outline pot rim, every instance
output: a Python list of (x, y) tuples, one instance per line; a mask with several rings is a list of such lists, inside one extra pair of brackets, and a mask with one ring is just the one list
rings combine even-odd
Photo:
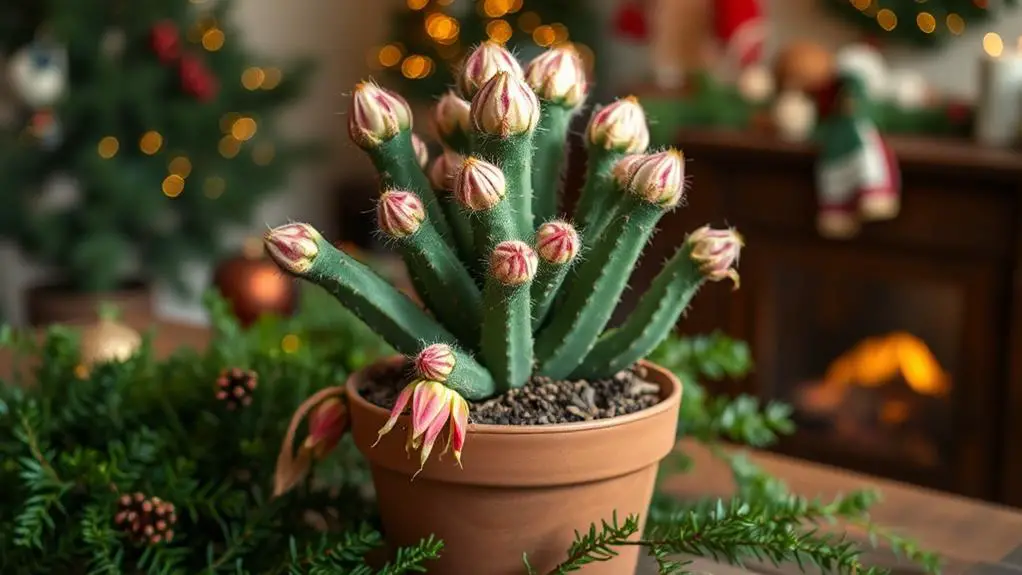
[[(623, 415), (589, 421), (555, 424), (531, 425), (507, 425), (470, 423), (468, 430), (475, 435), (543, 435), (576, 433), (620, 426), (629, 423), (654, 417), (671, 409), (681, 401), (683, 386), (679, 376), (659, 365), (644, 359), (637, 365), (663, 373), (671, 383), (670, 392), (655, 405), (639, 411)], [(357, 403), (361, 410), (373, 412), (385, 418), (389, 416), (389, 411), (368, 401), (360, 395), (356, 383), (364, 372), (386, 364), (405, 361), (401, 354), (379, 359), (350, 374), (345, 384), (349, 401)], [(402, 419), (411, 417), (405, 413)]]

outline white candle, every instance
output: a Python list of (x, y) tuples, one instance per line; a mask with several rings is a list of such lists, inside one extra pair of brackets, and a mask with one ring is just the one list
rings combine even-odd
[(1019, 124), (1022, 113), (1022, 49), (1006, 50), (1000, 37), (994, 33), (988, 33), (983, 40), (985, 54), (980, 64), (979, 97), (977, 101), (975, 135), (978, 142), (982, 144), (1003, 147), (1012, 146), (1015, 142), (1019, 132)]

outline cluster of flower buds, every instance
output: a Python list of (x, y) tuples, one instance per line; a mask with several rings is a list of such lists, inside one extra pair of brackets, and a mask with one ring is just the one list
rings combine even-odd
[(475, 157), (469, 157), (464, 159), (460, 168), (457, 172), (453, 186), (453, 190), (457, 202), (466, 209), (475, 212), (488, 210), (500, 202), (506, 196), (506, 179), (501, 169), (490, 163)]
[(491, 276), (500, 283), (507, 286), (516, 286), (525, 284), (533, 280), (537, 272), (538, 258), (536, 251), (524, 242), (516, 240), (502, 242), (496, 246), (490, 258), (489, 265)]
[(650, 138), (645, 113), (635, 96), (628, 96), (596, 110), (593, 114), (587, 127), (586, 138), (589, 144), (599, 148), (633, 154), (644, 152), (649, 145)]
[(258, 376), (254, 371), (237, 368), (222, 371), (217, 380), (216, 398), (224, 403), (227, 409), (234, 410), (252, 403), (252, 392), (256, 389), (258, 382)]
[(520, 75), (507, 72), (498, 72), (482, 86), (472, 99), (470, 111), (471, 121), (475, 129), (483, 133), (503, 137), (529, 133), (534, 130), (539, 121), (540, 113), (540, 105), (536, 94)]
[(517, 79), (522, 78), (523, 72), (516, 58), (499, 43), (491, 41), (486, 41), (481, 44), (467, 56), (456, 78), (457, 86), (461, 96), (467, 100), (472, 100), (479, 90), (490, 80), (499, 73), (506, 73)]
[(406, 447), (411, 450), (420, 449), (420, 472), (444, 429), (448, 429), (447, 443), (444, 453), (450, 450), (459, 466), (468, 428), (469, 407), (467, 401), (459, 394), (443, 384), (453, 372), (456, 364), (455, 354), (448, 344), (434, 344), (423, 349), (414, 361), (417, 379), (405, 387), (398, 395), (387, 422), (379, 431), (378, 441), (395, 427), (400, 416), (410, 407), (412, 424), (407, 440)]
[(709, 280), (714, 281), (731, 280), (736, 290), (740, 284), (739, 275), (735, 267), (738, 263), (740, 252), (744, 245), (744, 241), (741, 235), (734, 229), (713, 229), (708, 226), (704, 226), (691, 233), (686, 240), (692, 247), (691, 258), (699, 264), (701, 273)]
[(445, 141), (457, 135), (466, 134), (470, 131), (470, 103), (462, 98), (452, 90), (442, 96), (432, 110), (432, 127), (440, 141)]
[(146, 544), (150, 545), (171, 542), (174, 536), (174, 532), (172, 528), (176, 521), (176, 514), (174, 505), (157, 497), (147, 497), (142, 493), (138, 492), (122, 495), (118, 502), (118, 510), (114, 517), (115, 524), (124, 530), (132, 540), (139, 544)]

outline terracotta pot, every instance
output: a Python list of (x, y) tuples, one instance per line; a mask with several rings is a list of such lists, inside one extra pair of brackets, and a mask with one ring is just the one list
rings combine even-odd
[(88, 293), (77, 292), (65, 286), (57, 285), (46, 285), (29, 288), (26, 293), (27, 319), (32, 326), (41, 326), (53, 323), (75, 324), (95, 322), (99, 317), (100, 305), (105, 302), (114, 305), (119, 311), (121, 320), (126, 323), (143, 325), (152, 320), (153, 296), (149, 285), (139, 282), (127, 282), (118, 290), (106, 292)]
[[(615, 511), (620, 519), (637, 512), (644, 520), (653, 491), (658, 464), (674, 447), (682, 387), (676, 376), (654, 364), (644, 363), (650, 381), (660, 385), (663, 401), (650, 409), (619, 417), (583, 423), (537, 426), (470, 425), (461, 470), (448, 458), (430, 460), (413, 482), (419, 461), (405, 452), (405, 439), (410, 420), (405, 415), (396, 429), (372, 447), (389, 413), (363, 399), (357, 391), (375, 370), (402, 360), (393, 357), (352, 375), (347, 382), (354, 442), (370, 463), (385, 534), (390, 545), (410, 545), (433, 533), (445, 542), (441, 559), (428, 565), (431, 575), (521, 575), (524, 571), (522, 553), (527, 553), (531, 565), (540, 573), (546, 573), (565, 559), (576, 530), (587, 530), (591, 524), (610, 519)], [(631, 546), (620, 549), (620, 557), (605, 563), (593, 563), (582, 571), (588, 575), (626, 575), (635, 572), (640, 548)]]

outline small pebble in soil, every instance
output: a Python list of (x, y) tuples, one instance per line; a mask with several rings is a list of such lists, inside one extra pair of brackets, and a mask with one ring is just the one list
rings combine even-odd
[[(646, 380), (646, 371), (641, 365), (618, 373), (612, 377), (595, 381), (571, 380), (556, 381), (546, 377), (535, 376), (524, 386), (491, 399), (470, 402), (470, 421), (474, 423), (510, 425), (540, 425), (578, 422), (602, 419), (628, 414), (651, 407), (660, 401), (659, 386)], [(385, 409), (391, 409), (400, 390), (410, 382), (411, 365), (379, 366), (367, 379), (367, 385), (360, 391), (366, 400)]]

